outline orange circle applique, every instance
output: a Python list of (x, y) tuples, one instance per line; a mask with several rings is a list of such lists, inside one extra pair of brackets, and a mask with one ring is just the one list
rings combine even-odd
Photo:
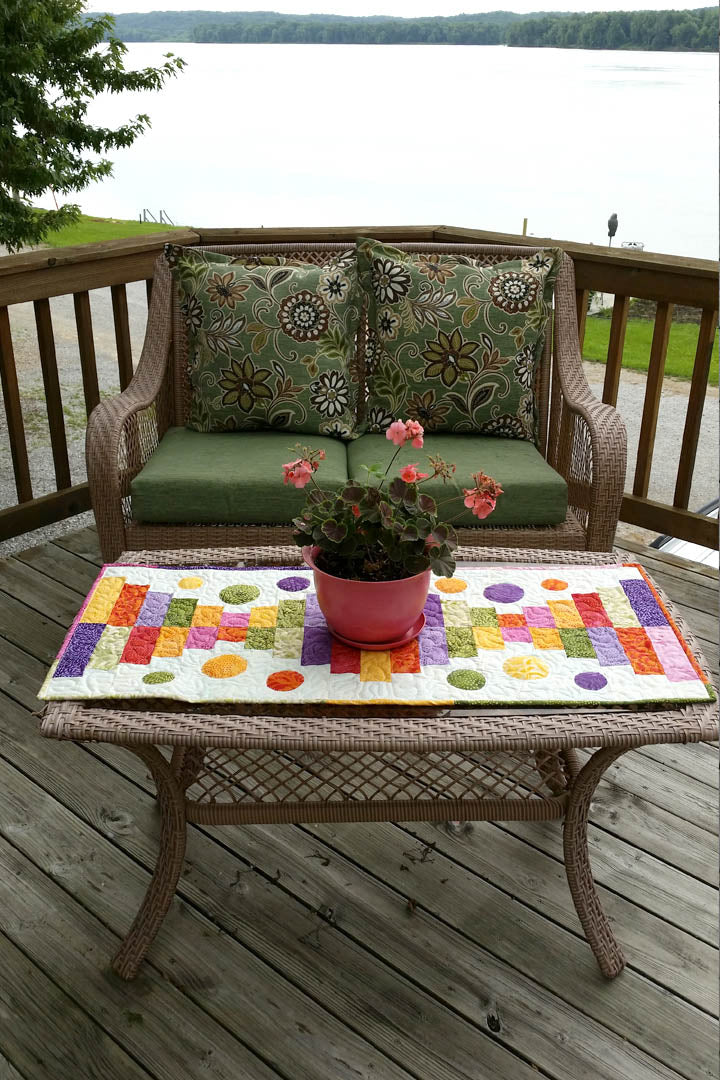
[(189, 576), (183, 578), (178, 581), (178, 587), (185, 589), (197, 589), (203, 585), (203, 580), (201, 577), (193, 576)]
[(210, 659), (203, 665), (201, 669), (204, 674), (213, 678), (227, 678), (235, 676), (243, 672), (247, 669), (247, 662), (243, 657), (230, 654), (223, 654)]
[(266, 681), (266, 685), (271, 689), (277, 691), (287, 691), (294, 690), (304, 682), (304, 677), (298, 672), (291, 670), (282, 670), (269, 675)]
[(461, 579), (453, 578), (439, 578), (435, 583), (436, 588), (440, 591), (446, 593), (458, 593), (464, 591), (467, 587), (467, 583)]
[(568, 586), (568, 582), (558, 579), (549, 578), (544, 580), (541, 584), (544, 589), (551, 591), (560, 591), (566, 589)]

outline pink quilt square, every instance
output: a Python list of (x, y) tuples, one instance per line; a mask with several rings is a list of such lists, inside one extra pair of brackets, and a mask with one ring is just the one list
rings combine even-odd
[(218, 631), (217, 627), (192, 627), (189, 631), (185, 647), (188, 649), (212, 649), (216, 641)]
[(241, 612), (237, 613), (227, 612), (223, 612), (220, 622), (220, 626), (248, 627), (250, 615), (250, 612)]
[(509, 642), (523, 642), (532, 643), (532, 637), (530, 631), (527, 627), (502, 627), (501, 631), (504, 641)]

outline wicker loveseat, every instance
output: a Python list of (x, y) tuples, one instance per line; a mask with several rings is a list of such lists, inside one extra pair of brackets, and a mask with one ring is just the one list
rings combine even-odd
[[(125, 550), (277, 544), (292, 542), (290, 520), (303, 500), (302, 493), (282, 486), (280, 463), (289, 459), (289, 447), (298, 442), (327, 446), (325, 482), (345, 480), (362, 461), (378, 460), (385, 443), (381, 435), (364, 435), (353, 442), (292, 435), (282, 431), (206, 434), (185, 428), (189, 407), (186, 332), (169, 268), (162, 257), (156, 263), (145, 343), (135, 375), (125, 392), (99, 403), (89, 421), (86, 446), (88, 478), (103, 556), (108, 562)], [(534, 388), (539, 418), (537, 446), (511, 439), (429, 434), (435, 451), (458, 464), (458, 476), (467, 475), (462, 463), (479, 438), (475, 464), (504, 483), (504, 520), (496, 511), (487, 524), (459, 524), (459, 538), (462, 545), (610, 550), (614, 539), (625, 477), (626, 431), (617, 411), (593, 397), (583, 374), (577, 333), (573, 263), (564, 254), (555, 285), (553, 331), (547, 334)], [(349, 246), (345, 243), (297, 243), (225, 246), (206, 249), (239, 256), (281, 255), (320, 265)], [(404, 251), (469, 255), (487, 265), (530, 254), (539, 249), (466, 244), (398, 243)], [(366, 330), (361, 319), (355, 361), (363, 382)]]

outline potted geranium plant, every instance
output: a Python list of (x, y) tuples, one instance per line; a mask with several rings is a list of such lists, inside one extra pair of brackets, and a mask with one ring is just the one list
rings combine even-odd
[[(298, 458), (283, 465), (284, 482), (300, 488), (310, 485), (304, 510), (293, 520), (295, 541), (302, 549), (306, 563), (313, 569), (318, 602), (331, 631), (341, 640), (360, 647), (389, 648), (413, 639), (424, 625), (423, 611), (429, 587), (431, 571), (440, 576), (452, 577), (457, 536), (452, 524), (440, 520), (437, 500), (422, 490), (423, 484), (435, 478), (454, 483), (455, 466), (429, 454), (432, 473), (419, 472), (417, 463), (406, 464), (392, 479), (390, 473), (403, 446), (423, 447), (424, 429), (417, 421), (395, 420), (387, 430), (387, 437), (397, 448), (385, 471), (378, 465), (367, 467), (367, 482), (350, 481), (338, 491), (324, 490), (315, 479), (325, 452), (297, 445)], [(480, 519), (491, 513), (503, 488), (480, 470), (472, 476), (473, 486), (462, 490), (464, 504)]]

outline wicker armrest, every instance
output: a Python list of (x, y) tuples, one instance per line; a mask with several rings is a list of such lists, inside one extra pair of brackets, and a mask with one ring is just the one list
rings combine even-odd
[(129, 514), (128, 500), (131, 482), (153, 453), (169, 423), (169, 358), (171, 342), (171, 302), (169, 278), (155, 277), (145, 339), (139, 363), (130, 383), (123, 392), (99, 403), (89, 418), (86, 436), (86, 464), (91, 497), (103, 558), (112, 561), (125, 547), (125, 529)]
[(615, 408), (598, 400), (590, 389), (583, 368), (577, 328), (574, 281), (571, 261), (566, 257), (567, 265), (558, 277), (555, 299), (555, 376), (558, 381), (561, 404), (560, 422), (553, 464), (568, 482), (569, 502), (586, 521), (586, 547), (590, 550), (612, 550), (625, 483), (627, 454), (627, 435), (624, 421)]

